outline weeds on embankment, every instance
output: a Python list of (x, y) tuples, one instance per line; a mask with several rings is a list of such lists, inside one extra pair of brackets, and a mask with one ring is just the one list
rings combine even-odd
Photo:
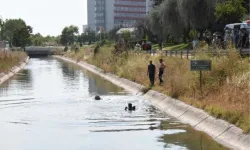
[(196, 107), (203, 109), (215, 117), (227, 120), (229, 122), (236, 125), (241, 128), (246, 132), (250, 132), (250, 103), (249, 99), (250, 91), (249, 83), (250, 79), (250, 72), (248, 59), (242, 59), (233, 48), (229, 48), (227, 57), (218, 55), (213, 57), (197, 52), (194, 59), (205, 59), (212, 60), (212, 71), (203, 71), (203, 78), (202, 82), (203, 86), (203, 91), (201, 92), (199, 80), (199, 72), (190, 72), (190, 60), (163, 56), (151, 56), (147, 54), (138, 54), (134, 53), (127, 56), (121, 54), (118, 56), (112, 54), (113, 46), (104, 46), (99, 49), (97, 54), (93, 55), (94, 46), (86, 48), (77, 53), (70, 53), (66, 56), (79, 60), (84, 60), (103, 69), (104, 71), (113, 73), (121, 77), (126, 78), (144, 85), (150, 88), (149, 85), (149, 80), (147, 74), (147, 67), (149, 60), (153, 61), (157, 68), (159, 64), (158, 60), (162, 58), (167, 67), (164, 77), (164, 84), (161, 86), (158, 85), (158, 78), (156, 75), (156, 85), (151, 89), (156, 90), (173, 97), (182, 100), (187, 103)]
[(18, 52), (4, 51), (0, 51), (0, 73), (4, 72), (8, 72), (9, 70), (10, 69), (15, 66), (18, 65), (19, 62), (25, 60), (26, 56), (27, 57), (26, 53), (22, 52)]

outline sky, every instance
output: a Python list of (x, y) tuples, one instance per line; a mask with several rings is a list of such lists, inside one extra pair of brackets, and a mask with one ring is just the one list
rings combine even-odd
[(33, 33), (41, 33), (43, 36), (50, 35), (56, 36), (61, 34), (61, 32), (65, 26), (74, 25), (79, 26), (79, 32), (82, 32), (82, 25), (87, 25), (87, 0), (0, 0), (0, 16), (4, 19), (16, 19), (20, 18), (24, 20), (26, 24), (32, 26), (33, 30)]

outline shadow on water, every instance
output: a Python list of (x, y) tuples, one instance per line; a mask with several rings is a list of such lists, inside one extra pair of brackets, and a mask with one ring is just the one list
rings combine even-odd
[(31, 58), (39, 58), (43, 59), (46, 58), (44, 59), (49, 58), (52, 56), (48, 55), (42, 55), (32, 54), (27, 55)]

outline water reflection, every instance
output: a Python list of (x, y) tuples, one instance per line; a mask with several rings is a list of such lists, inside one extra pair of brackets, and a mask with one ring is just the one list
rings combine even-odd
[(93, 95), (97, 94), (100, 95), (105, 95), (114, 93), (117, 94), (125, 94), (126, 92), (120, 88), (118, 87), (106, 80), (100, 79), (100, 77), (94, 74), (80, 68), (73, 64), (67, 63), (62, 63), (61, 66), (63, 74), (63, 76), (68, 78), (72, 80), (79, 80), (78, 77), (79, 72), (82, 75), (86, 78), (88, 78), (88, 85), (89, 93)]
[[(166, 143), (163, 147), (167, 149), (171, 147), (171, 145), (177, 145), (185, 147), (188, 149), (193, 150), (224, 150), (228, 149), (222, 146), (214, 142), (212, 138), (205, 134), (201, 132), (198, 132), (194, 131), (194, 129), (189, 126), (183, 125), (177, 122), (173, 124), (173, 121), (161, 121), (161, 124), (159, 128), (162, 130), (169, 130), (174, 132), (171, 134), (165, 134), (161, 136), (159, 141)], [(176, 131), (175, 133), (176, 129), (178, 129), (177, 132)]]
[[(182, 124), (153, 107), (149, 101), (145, 101), (140, 97), (131, 95), (107, 81), (74, 65), (59, 61), (52, 58), (32, 58), (28, 64), (22, 72), (0, 86), (0, 147), (4, 150), (32, 150), (37, 149), (84, 150), (82, 149), (95, 150), (103, 149), (126, 150), (130, 149), (137, 150), (157, 150), (168, 149), (172, 150), (185, 149), (197, 150), (202, 149), (209, 150), (224, 149), (205, 134), (195, 131), (188, 126)], [(133, 112), (125, 111), (124, 108), (129, 102), (136, 106), (137, 110)], [(93, 96), (97, 94), (102, 96), (102, 101), (94, 101)]]

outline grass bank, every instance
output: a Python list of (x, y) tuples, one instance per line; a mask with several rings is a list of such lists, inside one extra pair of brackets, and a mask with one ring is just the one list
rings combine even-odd
[(162, 57), (167, 67), (167, 71), (164, 76), (164, 84), (161, 86), (158, 85), (159, 82), (156, 76), (156, 84), (152, 89), (159, 91), (174, 98), (177, 98), (189, 104), (202, 109), (214, 116), (225, 120), (243, 129), (247, 134), (250, 130), (250, 103), (249, 99), (250, 91), (249, 85), (250, 77), (250, 72), (248, 59), (242, 59), (233, 48), (230, 49), (228, 56), (223, 56), (211, 57), (207, 55), (197, 54), (195, 59), (207, 59), (212, 60), (212, 71), (203, 72), (203, 93), (200, 89), (199, 76), (199, 72), (190, 72), (190, 62), (186, 59), (175, 58), (163, 56), (152, 56), (145, 54), (124, 54), (114, 55), (112, 52), (115, 47), (105, 45), (97, 49), (93, 46), (89, 46), (82, 49), (77, 53), (69, 53), (65, 55), (79, 61), (86, 61), (103, 69), (104, 71), (113, 73), (121, 77), (126, 78), (144, 85), (149, 88), (149, 80), (147, 76), (147, 67), (149, 60), (153, 60), (153, 64), (159, 65), (158, 60)]
[[(190, 44), (186, 43), (183, 43), (175, 45), (173, 44), (171, 45), (163, 44), (163, 50), (179, 50), (190, 49)], [(160, 48), (159, 45), (160, 44), (153, 44), (152, 47), (153, 50), (156, 50)]]
[(9, 70), (10, 69), (15, 66), (21, 61), (25, 60), (27, 56), (26, 53), (22, 52), (18, 52), (4, 51), (0, 51), (0, 73), (4, 72), (8, 72)]

